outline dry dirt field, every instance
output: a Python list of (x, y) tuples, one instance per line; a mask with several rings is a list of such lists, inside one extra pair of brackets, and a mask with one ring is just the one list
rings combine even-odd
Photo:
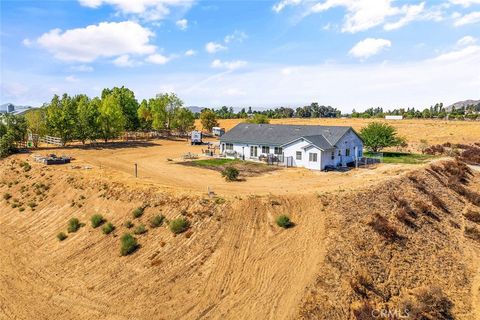
[[(287, 119), (272, 119), (269, 123), (276, 124), (291, 124), (314, 125), (333, 125), (350, 126), (358, 131), (372, 121), (377, 121), (386, 122), (397, 128), (399, 135), (405, 137), (411, 146), (411, 150), (415, 150), (419, 145), (421, 140), (425, 140), (430, 144), (442, 144), (446, 142), (457, 143), (471, 143), (480, 141), (480, 121), (451, 121), (429, 120), (412, 120), (388, 121), (381, 119), (304, 119), (291, 118)], [(219, 119), (220, 126), (228, 130), (244, 120), (240, 119)], [(201, 123), (197, 120), (196, 124), (197, 128), (201, 128)]]
[[(197, 193), (179, 194), (150, 182), (127, 183), (126, 172), (104, 174), (95, 170), (72, 169), (68, 166), (47, 167), (30, 161), (32, 169), (25, 171), (20, 165), (28, 157), (22, 155), (12, 157), (0, 163), (0, 299), (0, 319), (297, 319), (322, 319), (326, 320), (371, 319), (360, 315), (372, 310), (402, 310), (407, 305), (423, 319), (447, 319), (476, 320), (480, 314), (480, 239), (473, 230), (480, 234), (480, 225), (465, 218), (467, 212), (480, 215), (480, 176), (450, 162), (407, 172), (391, 179), (344, 192), (292, 194), (258, 196), (243, 194), (225, 198), (211, 198)], [(129, 257), (119, 256), (119, 236), (132, 230), (123, 225), (128, 220), (147, 225), (147, 233), (136, 236), (141, 247)], [(182, 216), (191, 221), (191, 229), (175, 237), (165, 226), (151, 228), (148, 221), (156, 214), (163, 214), (169, 220)], [(99, 212), (117, 228), (108, 236), (91, 227), (89, 218)], [(66, 231), (68, 219), (76, 217), (86, 225), (61, 242), (56, 239), (57, 232)], [(288, 214), (296, 225), (284, 231), (274, 223), (278, 214)], [(132, 219), (132, 209), (142, 205), (146, 206), (144, 216)]]
[[(374, 168), (362, 168), (343, 173), (337, 172), (321, 173), (298, 168), (280, 169), (233, 183), (225, 182), (217, 171), (182, 165), (183, 153), (201, 153), (202, 146), (190, 146), (186, 141), (156, 140), (150, 142), (104, 145), (97, 148), (73, 146), (62, 149), (41, 149), (39, 153), (69, 154), (76, 158), (70, 165), (47, 167), (33, 161), (29, 155), (15, 155), (0, 161), (0, 319), (106, 319), (110, 320), (145, 319), (318, 319), (323, 320), (372, 319), (372, 310), (410, 310), (411, 319), (480, 320), (480, 173), (452, 160), (436, 160), (433, 164), (411, 165), (379, 165)], [(124, 225), (129, 220), (138, 225), (145, 224), (147, 232), (136, 236), (141, 248), (129, 256), (120, 257), (120, 236), (133, 230)], [(190, 220), (190, 229), (185, 233), (174, 235), (165, 223), (157, 228), (150, 227), (149, 220), (160, 213), (170, 220), (180, 217)], [(107, 236), (90, 225), (90, 217), (98, 212), (115, 226), (115, 231)], [(59, 232), (66, 232), (68, 220), (77, 217), (85, 225), (61, 242), (56, 237)], [(478, 141), (478, 125), (463, 131), (465, 140), (447, 139), (453, 142)], [(282, 229), (274, 221), (281, 214), (289, 215), (295, 224), (294, 228)], [(139, 206), (146, 207), (143, 216), (134, 219), (131, 212)], [(456, 122), (443, 131), (446, 136), (456, 136)], [(138, 164), (139, 178), (133, 177), (134, 162)], [(215, 191), (215, 196), (207, 196), (207, 189)]]
[[(202, 168), (187, 166), (179, 164), (184, 161), (183, 155), (187, 153), (199, 154), (207, 146), (192, 146), (185, 141), (175, 140), (157, 140), (152, 142), (136, 143), (134, 148), (131, 144), (125, 147), (118, 147), (102, 149), (88, 149), (72, 147), (65, 149), (55, 149), (51, 151), (60, 154), (67, 154), (75, 157), (75, 164), (83, 166), (87, 165), (93, 168), (86, 173), (92, 176), (102, 176), (111, 177), (129, 184), (150, 184), (177, 193), (189, 193), (193, 192), (205, 194), (208, 189), (222, 196), (231, 195), (246, 195), (323, 193), (324, 192), (351, 190), (368, 184), (386, 180), (417, 166), (411, 165), (402, 165), (384, 164), (371, 168), (361, 168), (342, 173), (338, 172), (317, 172), (301, 168), (282, 168), (259, 176), (249, 177), (244, 181), (232, 183), (224, 181), (219, 172)], [(138, 166), (138, 179), (133, 178), (135, 162)], [(50, 151), (42, 150), (38, 153), (46, 153)], [(62, 166), (57, 170), (63, 170)]]

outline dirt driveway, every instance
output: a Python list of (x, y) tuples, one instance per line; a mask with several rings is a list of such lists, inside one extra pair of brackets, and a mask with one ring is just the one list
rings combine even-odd
[[(192, 146), (185, 141), (157, 140), (153, 142), (139, 143), (108, 148), (88, 149), (72, 147), (65, 149), (44, 150), (39, 153), (54, 152), (58, 154), (69, 154), (76, 158), (74, 164), (90, 164), (93, 168), (88, 174), (110, 176), (132, 183), (145, 183), (163, 187), (171, 191), (186, 192), (205, 192), (209, 189), (218, 194), (224, 195), (267, 194), (297, 194), (349, 190), (371, 183), (382, 181), (418, 166), (406, 165), (391, 165), (383, 164), (373, 169), (357, 169), (346, 172), (322, 172), (312, 171), (302, 168), (283, 168), (238, 182), (226, 182), (219, 173), (211, 170), (182, 165), (183, 155), (187, 153), (201, 154), (201, 150), (207, 146)], [(138, 166), (138, 180), (133, 177), (135, 162)], [(66, 166), (58, 166), (59, 170), (72, 170)]]

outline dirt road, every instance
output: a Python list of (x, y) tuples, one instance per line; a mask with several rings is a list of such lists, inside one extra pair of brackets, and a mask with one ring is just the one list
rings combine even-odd
[[(66, 153), (75, 157), (74, 164), (94, 166), (90, 173), (94, 176), (108, 176), (129, 183), (135, 183), (152, 184), (168, 190), (183, 193), (193, 192), (206, 193), (209, 188), (219, 195), (237, 195), (294, 194), (319, 193), (354, 189), (372, 183), (381, 182), (419, 166), (405, 165), (391, 165), (383, 164), (374, 169), (363, 168), (344, 172), (319, 172), (301, 168), (284, 168), (255, 177), (248, 177), (245, 181), (233, 182), (226, 182), (217, 171), (182, 165), (178, 163), (184, 161), (182, 155), (189, 152), (196, 154), (201, 154), (201, 149), (206, 146), (192, 146), (184, 141), (158, 140), (131, 148), (119, 148), (98, 150), (92, 149), (70, 148), (65, 150), (55, 149), (58, 154)], [(134, 162), (138, 165), (138, 179), (134, 179)], [(60, 170), (70, 170), (69, 167), (56, 167)]]

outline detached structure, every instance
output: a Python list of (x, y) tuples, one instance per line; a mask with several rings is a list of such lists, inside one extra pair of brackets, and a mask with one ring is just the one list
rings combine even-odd
[(351, 127), (341, 126), (295, 125), (281, 125), (241, 123), (234, 127), (220, 138), (220, 147), (221, 153), (228, 157), (233, 157), (248, 160), (258, 160), (265, 157), (274, 157), (287, 166), (302, 167), (315, 170), (323, 170), (330, 167), (346, 166), (363, 156), (363, 143), (360, 137)]

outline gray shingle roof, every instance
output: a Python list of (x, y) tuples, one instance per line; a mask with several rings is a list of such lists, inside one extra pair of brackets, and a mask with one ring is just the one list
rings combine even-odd
[(281, 146), (302, 137), (306, 138), (313, 144), (325, 150), (334, 146), (346, 132), (352, 128), (347, 126), (331, 126), (309, 125), (281, 125), (240, 123), (219, 138), (221, 142), (254, 144), (276, 146)]
[(304, 136), (302, 137), (313, 145), (323, 150), (326, 150), (332, 148), (333, 145), (330, 144), (323, 135), (317, 135), (313, 136)]

